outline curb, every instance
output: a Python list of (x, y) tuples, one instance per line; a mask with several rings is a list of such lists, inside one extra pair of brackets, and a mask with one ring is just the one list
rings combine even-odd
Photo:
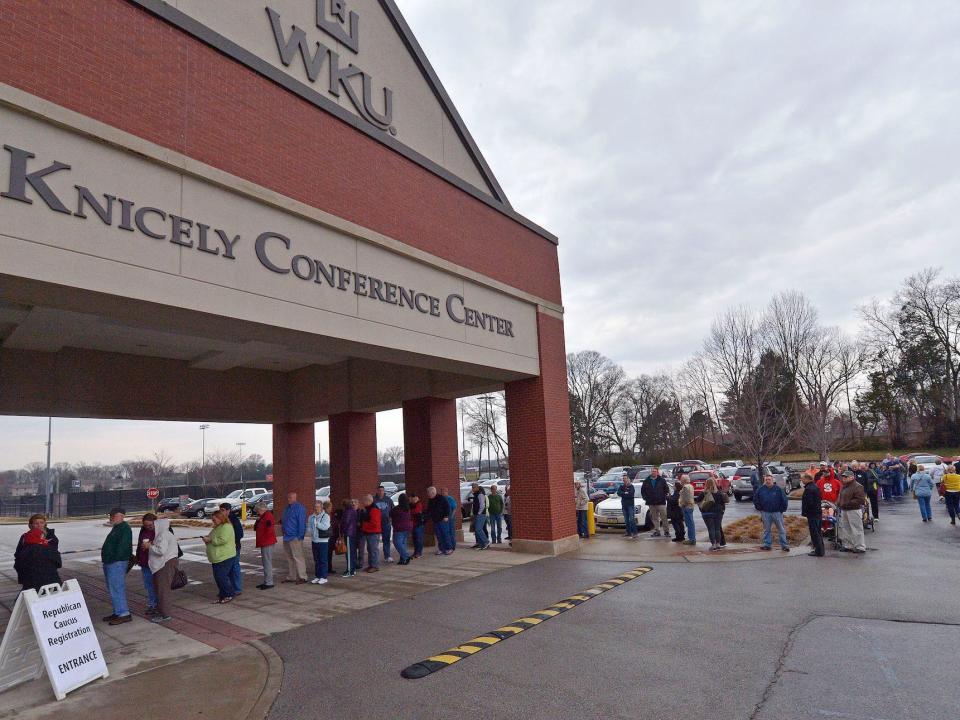
[(246, 720), (263, 720), (268, 714), (281, 689), (283, 672), (283, 661), (273, 648), (259, 640), (249, 640), (247, 644), (257, 650), (264, 659), (267, 665), (267, 675), (259, 696), (246, 716)]

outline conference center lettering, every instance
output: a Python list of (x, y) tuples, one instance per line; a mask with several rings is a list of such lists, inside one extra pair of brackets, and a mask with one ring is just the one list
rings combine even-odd
[[(71, 197), (59, 195), (49, 186), (48, 179), (55, 174), (71, 171), (71, 166), (58, 160), (42, 167), (32, 152), (6, 144), (2, 146), (10, 156), (8, 188), (0, 194), (0, 198), (34, 205), (34, 197), (38, 197), (49, 210), (85, 220), (94, 217), (107, 226), (139, 234), (153, 241), (164, 241), (180, 248), (191, 249), (233, 261), (245, 245), (242, 235), (148, 205), (139, 205), (128, 199), (105, 193), (99, 194), (82, 185), (74, 185)], [(266, 231), (258, 233), (252, 243), (252, 249), (258, 262), (270, 272), (341, 292), (350, 292), (361, 297), (438, 318), (445, 314), (450, 321), (485, 332), (515, 338), (512, 321), (467, 305), (463, 296), (453, 293), (444, 298), (379, 277), (342, 267), (295, 251), (292, 239), (278, 232)]]

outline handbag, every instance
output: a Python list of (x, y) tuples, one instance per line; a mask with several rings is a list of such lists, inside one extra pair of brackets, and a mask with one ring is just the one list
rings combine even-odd
[(345, 555), (347, 550), (345, 541), (343, 537), (338, 537), (335, 544), (335, 554), (340, 555)]
[(178, 567), (174, 572), (171, 578), (171, 590), (176, 590), (185, 587), (188, 583), (188, 578), (184, 570), (183, 570)]

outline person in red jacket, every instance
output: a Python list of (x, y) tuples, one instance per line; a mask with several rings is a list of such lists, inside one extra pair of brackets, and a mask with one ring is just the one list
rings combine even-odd
[(267, 509), (267, 504), (262, 502), (257, 504), (256, 509), (259, 514), (254, 526), (256, 541), (256, 547), (260, 549), (264, 576), (264, 582), (256, 587), (261, 590), (269, 589), (274, 587), (272, 555), (277, 539), (273, 513)]
[(364, 572), (373, 573), (379, 571), (379, 545), (382, 533), (381, 510), (375, 505), (373, 496), (369, 494), (364, 497), (363, 503), (364, 507), (359, 511), (360, 529), (367, 548), (368, 566)]
[(834, 504), (838, 502), (840, 492), (842, 484), (835, 474), (832, 468), (828, 466), (821, 471), (817, 480), (817, 487), (820, 489), (822, 500), (828, 501)]

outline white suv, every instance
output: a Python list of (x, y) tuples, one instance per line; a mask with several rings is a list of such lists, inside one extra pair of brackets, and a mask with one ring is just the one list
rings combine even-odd
[(221, 498), (216, 498), (207, 502), (203, 509), (205, 515), (209, 515), (218, 510), (220, 505), (224, 503), (230, 503), (233, 510), (239, 509), (243, 501), (248, 501), (255, 496), (269, 492), (266, 488), (258, 487), (254, 487), (243, 490), (236, 490)]

